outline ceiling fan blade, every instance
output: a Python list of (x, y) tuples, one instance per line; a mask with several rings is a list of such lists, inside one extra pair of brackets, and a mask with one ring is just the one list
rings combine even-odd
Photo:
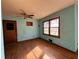
[(24, 10), (20, 9), (21, 12), (19, 14), (25, 18), (33, 18), (34, 15), (30, 14), (32, 15), (28, 15)]
[(20, 9), (24, 14), (25, 12), (25, 11), (21, 9)]
[(25, 11), (21, 9), (20, 8), (21, 12), (20, 14), (23, 15), (27, 15)]
[(35, 16), (33, 15), (27, 15), (30, 16)]

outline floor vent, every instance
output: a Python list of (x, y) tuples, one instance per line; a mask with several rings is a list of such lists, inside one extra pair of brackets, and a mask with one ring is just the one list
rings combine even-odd
[(49, 42), (52, 43), (52, 41), (53, 40), (49, 39)]

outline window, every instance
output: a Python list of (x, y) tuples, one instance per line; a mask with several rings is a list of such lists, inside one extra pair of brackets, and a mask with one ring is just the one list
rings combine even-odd
[(43, 25), (44, 29), (44, 34), (49, 34), (49, 22), (47, 21), (45, 22), (44, 23), (44, 27)]
[(6, 29), (9, 30), (14, 30), (14, 24), (12, 23), (7, 23), (6, 25)]
[(60, 20), (59, 19), (61, 18), (57, 17), (55, 18), (54, 18), (44, 22), (43, 25), (44, 23), (43, 27), (44, 26), (43, 32), (44, 34), (48, 34), (48, 35), (56, 37), (60, 37), (60, 22), (59, 24)]
[(58, 36), (59, 35), (58, 31), (59, 33), (59, 19), (58, 18), (50, 20), (50, 35)]

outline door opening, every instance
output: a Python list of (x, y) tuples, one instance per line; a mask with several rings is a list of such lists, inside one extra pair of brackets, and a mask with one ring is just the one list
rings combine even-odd
[(16, 21), (7, 20), (3, 20), (3, 28), (4, 40), (4, 44), (8, 44), (17, 42), (17, 32)]

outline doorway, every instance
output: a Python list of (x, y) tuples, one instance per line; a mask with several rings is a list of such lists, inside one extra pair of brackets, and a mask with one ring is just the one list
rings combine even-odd
[(17, 30), (16, 21), (7, 20), (3, 20), (3, 30), (4, 38), (4, 42), (5, 46), (6, 44), (15, 43), (17, 42)]

